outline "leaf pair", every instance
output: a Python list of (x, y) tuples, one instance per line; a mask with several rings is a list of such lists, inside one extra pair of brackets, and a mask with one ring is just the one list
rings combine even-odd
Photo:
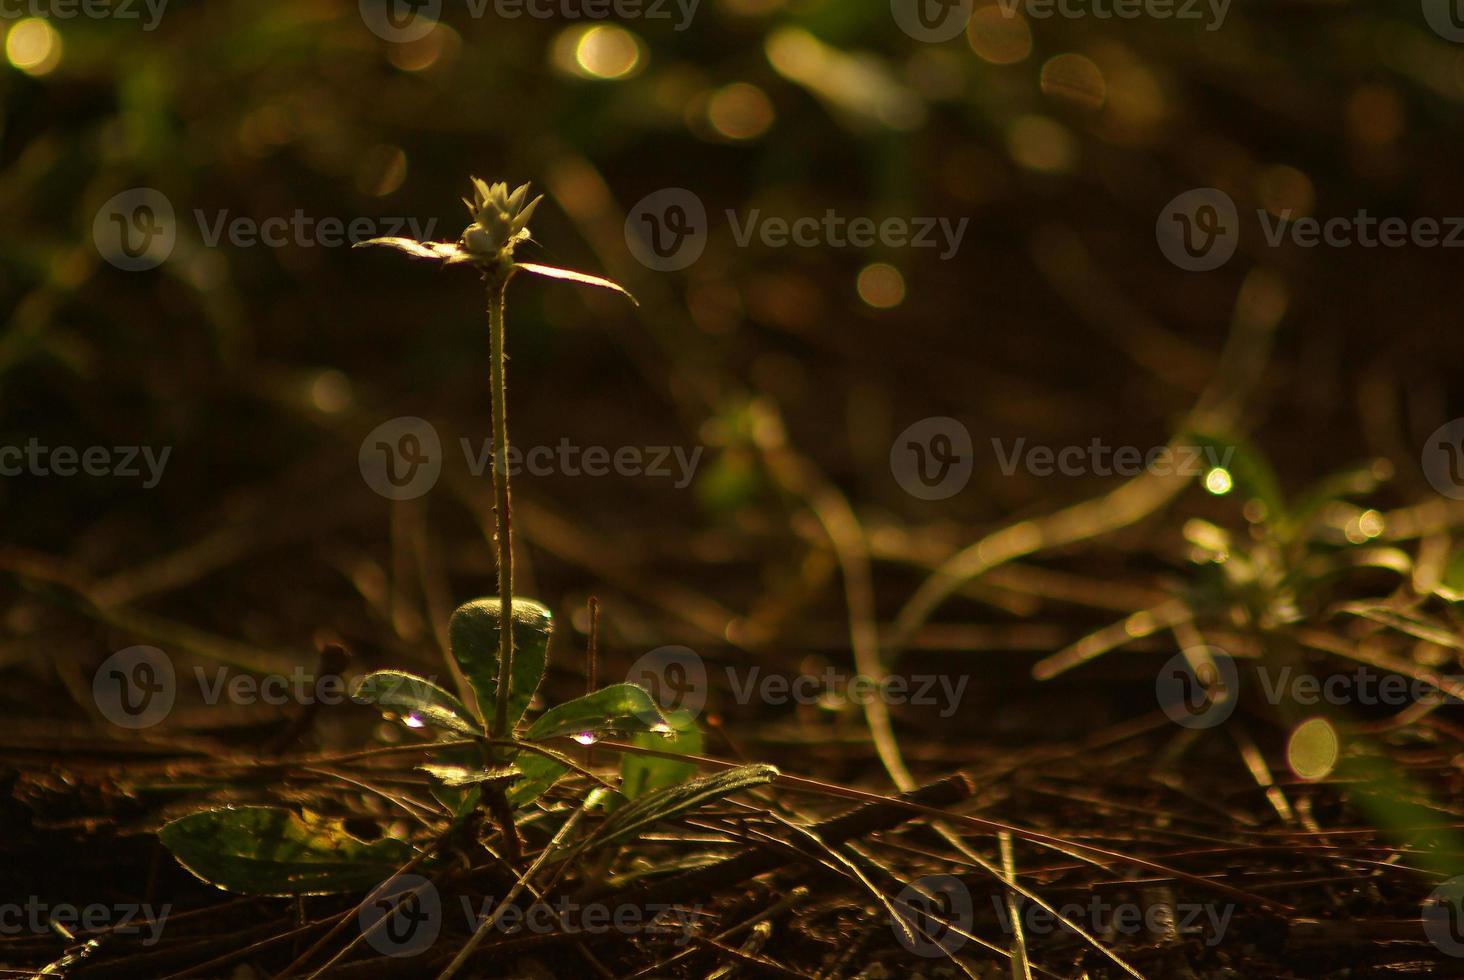
[[(608, 732), (668, 734), (671, 730), (652, 697), (637, 685), (618, 683), (549, 709), (521, 732), (520, 737), (535, 742), (563, 736), (595, 737)], [(452, 737), (483, 737), (487, 728), (457, 697), (426, 679), (398, 671), (380, 671), (361, 680), (353, 697), (398, 712), (409, 724), (426, 723)], [(468, 682), (480, 707), (496, 703), (501, 635), (501, 604), (498, 598), (480, 598), (457, 608), (448, 626), (451, 654)], [(517, 769), (507, 795), (516, 807), (532, 802), (568, 771), (566, 766), (541, 753), (509, 750), (489, 753), (495, 764), (476, 766), (473, 751), (445, 750), (435, 769), (426, 769), (451, 789), (501, 780), (509, 763)], [(553, 614), (543, 605), (528, 599), (515, 599), (513, 606), (514, 653), (508, 698), (510, 726), (517, 731), (545, 673), (553, 624)], [(454, 810), (460, 804), (460, 793), (439, 794)]]

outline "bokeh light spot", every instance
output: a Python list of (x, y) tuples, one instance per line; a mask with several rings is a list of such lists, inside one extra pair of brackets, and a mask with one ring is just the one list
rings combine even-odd
[(773, 106), (762, 90), (756, 86), (746, 83), (734, 83), (720, 89), (712, 95), (707, 104), (707, 115), (709, 123), (719, 135), (732, 140), (750, 140), (762, 136), (772, 125), (774, 118)]
[(1335, 729), (1326, 718), (1316, 717), (1304, 721), (1293, 730), (1287, 745), (1288, 764), (1294, 774), (1303, 780), (1314, 781), (1326, 778), (1334, 770), (1340, 751), (1340, 742)]
[(1026, 19), (1014, 10), (1009, 15), (1000, 3), (992, 3), (974, 11), (967, 27), (967, 39), (972, 50), (983, 60), (996, 65), (1008, 65), (1022, 61), (1030, 55), (1032, 48), (1032, 37)]
[(1092, 60), (1080, 54), (1068, 53), (1052, 57), (1042, 67), (1039, 86), (1044, 94), (1084, 108), (1095, 109), (1102, 107), (1107, 97), (1107, 84), (1102, 71)]
[(1057, 174), (1069, 172), (1074, 166), (1077, 156), (1076, 141), (1068, 129), (1051, 119), (1037, 115), (1026, 115), (1017, 119), (1008, 131), (1008, 148), (1013, 160), (1030, 169), (1046, 173)]
[(1289, 215), (1292, 219), (1310, 214), (1314, 205), (1315, 195), (1312, 182), (1306, 174), (1294, 167), (1283, 165), (1275, 165), (1264, 169), (1258, 177), (1258, 191), (1263, 205), (1268, 212), (1279, 217)]
[(47, 20), (36, 16), (19, 20), (10, 30), (6, 38), (6, 54), (9, 61), (14, 67), (33, 76), (42, 76), (51, 72), (59, 65), (62, 55), (62, 41), (60, 36)]
[(861, 298), (867, 305), (877, 309), (888, 309), (901, 305), (906, 295), (905, 281), (898, 269), (887, 263), (873, 263), (860, 270), (856, 287)]
[(615, 25), (596, 25), (589, 27), (573, 27), (562, 33), (556, 42), (556, 61), (561, 68), (582, 77), (604, 80), (621, 80), (637, 74), (644, 66), (643, 45), (637, 36), (625, 28)]

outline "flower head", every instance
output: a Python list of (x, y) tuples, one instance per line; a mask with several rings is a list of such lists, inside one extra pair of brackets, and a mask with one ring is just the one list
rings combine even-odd
[(473, 177), (474, 195), (472, 200), (462, 199), (474, 221), (464, 231), (460, 239), (461, 247), (478, 261), (492, 261), (499, 258), (511, 258), (514, 245), (530, 236), (527, 223), (542, 199), (541, 195), (526, 203), (529, 185), (523, 184), (510, 193), (506, 182), (491, 184)]
[(369, 246), (389, 247), (413, 257), (450, 265), (470, 264), (478, 268), (485, 278), (505, 283), (514, 272), (521, 271), (542, 277), (613, 290), (636, 302), (634, 297), (619, 284), (603, 278), (562, 268), (516, 261), (513, 256), (514, 246), (530, 237), (527, 224), (543, 195), (526, 202), (530, 185), (525, 184), (510, 192), (506, 183), (491, 184), (473, 177), (474, 194), (472, 200), (462, 199), (474, 220), (464, 231), (457, 242), (424, 242), (402, 237), (380, 237), (356, 243), (356, 247)]

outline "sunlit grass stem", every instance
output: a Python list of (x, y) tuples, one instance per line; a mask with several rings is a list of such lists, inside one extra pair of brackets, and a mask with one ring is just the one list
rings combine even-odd
[(488, 313), (490, 326), (492, 406), (494, 443), (492, 475), (495, 495), (496, 534), (495, 539), (501, 609), (500, 628), (500, 651), (496, 700), (490, 734), (497, 738), (508, 737), (508, 714), (514, 650), (513, 643), (513, 563), (510, 480), (508, 463), (509, 445), (507, 424), (506, 395), (505, 295), (510, 271), (495, 271), (486, 275), (489, 297)]

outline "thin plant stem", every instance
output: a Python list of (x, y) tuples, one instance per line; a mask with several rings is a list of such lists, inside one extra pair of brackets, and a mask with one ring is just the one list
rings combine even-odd
[(494, 430), (493, 476), (496, 518), (496, 553), (501, 606), (499, 671), (491, 735), (498, 738), (510, 736), (508, 714), (513, 655), (513, 557), (511, 531), (511, 502), (508, 465), (509, 448), (506, 401), (505, 295), (509, 276), (505, 272), (488, 276), (491, 364), (492, 408)]

